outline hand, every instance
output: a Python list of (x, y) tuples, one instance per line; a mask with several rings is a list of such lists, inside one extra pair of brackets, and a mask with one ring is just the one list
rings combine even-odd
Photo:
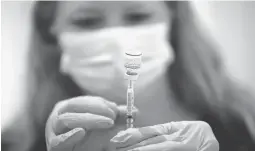
[(211, 128), (207, 123), (199, 121), (183, 121), (181, 122), (174, 122), (158, 125), (140, 128), (134, 128), (123, 131), (119, 133), (110, 140), (112, 144), (117, 151), (177, 151), (219, 151), (219, 144), (214, 135)]
[(111, 102), (99, 97), (94, 97), (87, 96), (83, 97), (79, 97), (59, 102), (55, 106), (46, 124), (46, 135), (47, 151), (69, 151), (73, 149), (80, 141), (85, 139), (86, 134), (88, 131), (111, 128), (114, 124), (116, 117), (125, 114), (125, 108), (118, 107), (115, 103)]

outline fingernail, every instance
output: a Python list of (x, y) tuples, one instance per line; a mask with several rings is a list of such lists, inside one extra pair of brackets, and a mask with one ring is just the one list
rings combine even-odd
[(71, 135), (81, 130), (81, 128), (74, 128), (76, 129), (72, 129), (70, 133)]
[(74, 129), (72, 130), (67, 133), (61, 135), (62, 140), (64, 140), (71, 136), (79, 130), (80, 129)]
[(81, 129), (76, 128), (62, 135), (61, 136), (62, 140), (64, 140), (71, 136), (75, 133)]
[(111, 126), (115, 123), (114, 122), (113, 120), (102, 120), (95, 122), (99, 125), (98, 126), (103, 128), (106, 127)]
[(70, 136), (79, 131), (81, 129), (79, 128), (74, 128), (76, 129), (72, 129), (68, 134)]
[(139, 111), (137, 107), (133, 106), (133, 108), (134, 112), (138, 112)]
[(112, 142), (119, 143), (124, 143), (132, 137), (132, 135), (124, 131), (120, 131), (122, 132), (119, 132), (116, 136), (111, 139)]

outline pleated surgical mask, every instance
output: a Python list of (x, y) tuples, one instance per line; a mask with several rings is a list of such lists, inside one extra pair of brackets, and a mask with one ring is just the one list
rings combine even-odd
[(172, 49), (169, 44), (167, 35), (168, 33), (168, 25), (164, 23), (159, 23), (157, 24), (128, 27), (118, 27), (105, 29), (89, 32), (64, 32), (59, 35), (59, 43), (63, 53), (61, 59), (61, 70), (67, 74), (69, 74), (79, 87), (85, 90), (93, 93), (100, 94), (100, 92), (112, 90), (114, 96), (120, 90), (126, 90), (127, 82), (124, 78), (125, 74), (125, 69), (124, 64), (126, 51), (138, 51), (142, 53), (142, 65), (139, 78), (135, 86), (138, 90), (144, 88), (149, 83), (165, 72), (169, 64), (173, 61), (174, 57)]

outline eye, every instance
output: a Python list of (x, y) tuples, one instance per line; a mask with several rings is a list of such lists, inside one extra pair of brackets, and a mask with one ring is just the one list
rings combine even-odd
[(90, 17), (92, 18), (82, 18), (74, 20), (72, 22), (74, 25), (80, 28), (87, 29), (99, 28), (100, 27), (103, 25), (103, 20), (102, 18), (98, 18), (94, 17), (95, 18)]
[(131, 13), (133, 14), (129, 14), (125, 16), (125, 20), (126, 20), (131, 23), (133, 24), (137, 24), (142, 23), (150, 19), (151, 15), (148, 13)]

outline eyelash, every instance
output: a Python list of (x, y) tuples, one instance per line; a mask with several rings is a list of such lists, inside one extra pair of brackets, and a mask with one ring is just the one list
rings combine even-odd
[(82, 19), (84, 18), (74, 20), (73, 23), (75, 25), (82, 28), (86, 28), (90, 29), (92, 28), (96, 28), (101, 25), (103, 24), (103, 19), (99, 18), (94, 18), (90, 17), (92, 18), (86, 18)]
[[(104, 26), (104, 19), (99, 17), (90, 17), (86, 18), (78, 18), (72, 21), (72, 23), (76, 26), (80, 28), (87, 29), (94, 29), (99, 28)], [(130, 25), (135, 25), (140, 24), (144, 22), (145, 22), (150, 19), (151, 15), (152, 14), (146, 13), (134, 13), (126, 15), (124, 17), (125, 22), (126, 22)]]
[(130, 14), (126, 16), (125, 15), (125, 20), (129, 21), (128, 22), (137, 24), (147, 21), (151, 16), (151, 15), (147, 13), (148, 14), (144, 13), (132, 13), (134, 14)]

